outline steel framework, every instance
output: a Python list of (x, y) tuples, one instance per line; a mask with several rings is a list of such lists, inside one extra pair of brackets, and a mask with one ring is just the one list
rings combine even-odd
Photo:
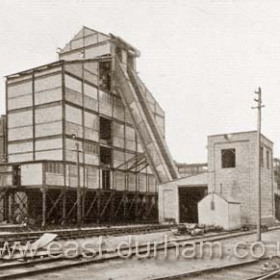
[[(50, 225), (69, 225), (77, 223), (77, 193), (75, 189), (63, 189), (46, 187), (40, 188), (34, 188), (9, 187), (0, 189), (0, 220), (12, 223), (25, 223), (31, 226), (36, 225), (44, 227)], [(157, 221), (157, 193), (146, 193), (122, 191), (94, 189), (82, 190), (82, 224), (97, 223), (95, 224), (116, 223), (153, 222)]]

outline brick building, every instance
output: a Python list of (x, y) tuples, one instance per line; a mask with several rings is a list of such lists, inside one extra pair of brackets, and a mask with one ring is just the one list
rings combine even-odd
[[(197, 207), (200, 200), (207, 194), (215, 193), (229, 203), (240, 203), (240, 219), (242, 224), (256, 224), (257, 214), (257, 172), (258, 165), (256, 149), (257, 149), (257, 132), (254, 131), (229, 134), (213, 135), (208, 137), (208, 169), (206, 172), (179, 179), (173, 182), (169, 182), (160, 186), (159, 191), (159, 214), (162, 221), (172, 218), (178, 222), (183, 222), (187, 221), (198, 222), (197, 217)], [(262, 208), (262, 222), (270, 224), (274, 221), (275, 214), (274, 199), (274, 188), (273, 143), (262, 134), (261, 141), (260, 160), (261, 164)], [(212, 212), (207, 212), (210, 224), (213, 222)], [(192, 217), (189, 217), (190, 213), (195, 213)], [(187, 208), (189, 208), (185, 214), (184, 211)], [(218, 214), (222, 216), (223, 212)]]
[[(245, 132), (229, 134), (214, 135), (208, 137), (208, 191), (217, 193), (222, 195), (223, 197), (241, 202), (241, 223), (256, 224), (257, 214), (257, 174), (258, 162), (256, 157), (257, 139), (257, 132), (252, 131), (250, 132)], [(263, 222), (271, 222), (274, 218), (274, 188), (273, 153), (273, 143), (262, 134), (261, 141), (260, 159), (261, 167), (261, 182), (262, 218)]]

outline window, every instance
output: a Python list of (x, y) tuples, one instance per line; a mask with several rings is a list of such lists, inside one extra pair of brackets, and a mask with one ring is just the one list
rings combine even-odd
[(267, 165), (267, 169), (270, 169), (270, 155), (269, 151), (266, 151), (266, 155)]
[(264, 167), (264, 149), (262, 146), (260, 149), (260, 166), (263, 167)]
[(93, 143), (92, 141), (92, 143), (86, 142), (84, 145), (84, 149), (85, 153), (98, 154), (98, 145), (97, 143)]
[(235, 149), (222, 149), (221, 153), (222, 159), (222, 168), (234, 168), (236, 165), (236, 156)]
[(111, 188), (110, 183), (110, 170), (102, 170), (102, 189), (109, 190)]
[(64, 170), (64, 168), (63, 163), (57, 162), (49, 162), (46, 164), (45, 171), (49, 173), (63, 174)]

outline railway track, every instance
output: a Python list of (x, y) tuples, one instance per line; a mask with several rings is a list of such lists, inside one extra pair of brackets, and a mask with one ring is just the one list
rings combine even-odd
[(280, 279), (280, 259), (277, 257), (269, 259), (256, 259), (239, 263), (210, 268), (201, 270), (191, 271), (183, 273), (161, 277), (153, 278), (150, 280), (171, 280), (175, 279), (180, 280), (240, 280), (259, 280), (272, 279), (270, 280)]
[(38, 239), (45, 233), (53, 233), (58, 235), (56, 239), (57, 240), (77, 239), (110, 235), (114, 236), (117, 235), (125, 235), (141, 233), (145, 234), (146, 233), (154, 232), (164, 230), (168, 230), (175, 227), (171, 225), (164, 225), (154, 224), (152, 225), (131, 226), (121, 227), (92, 228), (72, 229), (64, 229), (41, 231), (20, 232), (16, 232), (0, 235), (0, 244), (3, 244), (5, 242), (9, 242), (24, 241), (22, 242), (30, 241), (34, 241)]
[[(49, 273), (55, 271), (97, 263), (120, 258), (119, 251), (116, 249), (109, 248), (102, 251), (101, 257), (98, 253), (95, 257), (89, 258), (82, 258), (81, 255), (70, 259), (59, 255), (55, 258), (51, 258), (46, 254), (40, 254), (38, 258), (22, 260), (21, 262), (15, 261), (0, 264), (0, 280), (5, 279), (18, 279), (34, 275)], [(191, 280), (200, 279), (222, 280), (239, 279), (245, 280), (262, 279), (275, 279), (273, 278), (257, 278), (261, 276), (276, 277), (264, 273), (259, 269), (261, 266), (261, 262), (265, 263), (268, 260), (254, 260), (231, 265), (199, 271), (195, 271), (177, 275), (171, 275), (159, 278), (154, 278), (154, 280), (173, 279), (193, 279)], [(203, 242), (211, 242), (252, 234), (256, 231), (250, 231), (252, 232), (234, 233), (222, 233), (214, 235), (189, 238), (185, 238), (178, 240), (178, 244), (183, 244), (186, 240), (198, 243)], [(147, 251), (147, 244), (142, 244), (137, 247), (137, 254), (145, 254)], [(156, 246), (156, 251), (165, 250), (164, 243)], [(132, 246), (131, 258), (136, 254), (136, 248)], [(175, 247), (171, 239), (169, 249), (174, 248)], [(127, 252), (127, 248), (123, 248), (120, 252)], [(246, 274), (248, 277), (242, 277)], [(248, 273), (254, 272), (254, 274), (250, 274)], [(234, 277), (238, 274), (238, 278)]]
[[(63, 256), (57, 256), (57, 258), (50, 258), (46, 252), (42, 254), (42, 252), (35, 258), (31, 258), (21, 259), (21, 261), (12, 261), (0, 264), (0, 280), (5, 279), (18, 279), (29, 276), (47, 273), (54, 271), (96, 263), (104, 262), (110, 260), (120, 258), (119, 252), (116, 249), (108, 248), (102, 252), (101, 257), (98, 255), (91, 258), (82, 258), (81, 255), (70, 259)], [(278, 276), (261, 273), (245, 278), (241, 275), (251, 271), (256, 271), (260, 264), (256, 261), (229, 266), (221, 268), (214, 268), (210, 270), (200, 271), (195, 271), (182, 275), (172, 275), (160, 278), (155, 278), (155, 280), (170, 279), (209, 279), (213, 280), (228, 279), (226, 280), (235, 279), (249, 280), (258, 279), (275, 279), (273, 278), (255, 278), (260, 276), (272, 277), (276, 277)], [(146, 232), (171, 228), (171, 226), (161, 226), (157, 225), (146, 228), (141, 227), (125, 228), (114, 228), (107, 229), (104, 234), (104, 229), (85, 230), (85, 234), (80, 233), (76, 234), (68, 233), (65, 235), (63, 234), (59, 237), (62, 239), (88, 237), (91, 236), (97, 236), (107, 234), (129, 234), (146, 231)], [(241, 232), (227, 233), (223, 232), (216, 234), (210, 234), (207, 236), (203, 236), (183, 238), (176, 240), (179, 244), (184, 244), (185, 241), (198, 243), (203, 242), (213, 242), (248, 235), (254, 234), (255, 230), (247, 232)], [(147, 253), (147, 244), (141, 244), (138, 248), (138, 253)], [(164, 250), (164, 241), (155, 247), (157, 251)], [(239, 278), (234, 276), (241, 268), (245, 270), (241, 274), (238, 272)], [(171, 243), (175, 240), (170, 240), (170, 247), (168, 243), (168, 249), (176, 247)], [(135, 247), (132, 247), (132, 256), (135, 255)], [(31, 236), (32, 237), (37, 238), (38, 231)], [(231, 273), (234, 278), (228, 277), (226, 273)], [(274, 230), (279, 229), (279, 227), (275, 227), (269, 230)], [(128, 250), (126, 249), (121, 249), (122, 252)], [(52, 231), (53, 233), (57, 233), (57, 231)], [(40, 232), (39, 234), (46, 233), (44, 232)]]

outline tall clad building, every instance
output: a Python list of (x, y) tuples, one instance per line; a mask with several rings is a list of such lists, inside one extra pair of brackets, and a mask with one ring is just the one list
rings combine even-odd
[[(162, 178), (163, 170), (155, 148), (148, 140), (152, 131), (148, 131), (142, 115), (129, 102), (129, 95), (125, 93), (127, 87), (132, 85), (125, 83), (125, 75), (117, 74), (127, 67), (133, 76), (136, 72), (136, 58), (140, 55), (139, 51), (119, 37), (108, 35), (83, 27), (78, 34), (59, 52), (59, 61), (10, 75), (6, 77), (7, 123), (7, 164), (1, 166), (1, 220), (14, 221), (29, 220), (35, 223), (45, 225), (77, 222), (103, 222), (150, 221), (157, 220), (157, 183)], [(165, 113), (138, 77), (134, 75), (134, 80), (141, 94), (140, 101), (146, 104), (145, 110), (149, 117), (148, 121), (153, 124), (157, 139), (164, 140)], [(116, 65), (116, 56), (120, 64)], [(144, 153), (150, 149), (151, 153)], [(156, 170), (157, 174), (151, 170)]]

